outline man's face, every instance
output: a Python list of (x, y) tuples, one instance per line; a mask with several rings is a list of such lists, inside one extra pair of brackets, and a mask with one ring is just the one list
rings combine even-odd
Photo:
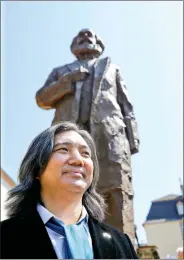
[(94, 32), (90, 29), (82, 29), (75, 38), (73, 42), (72, 48), (72, 52), (77, 56), (80, 53), (96, 53), (100, 54), (102, 53), (102, 49), (99, 44), (97, 44), (96, 40), (96, 36)]
[(93, 177), (93, 162), (91, 158), (91, 152), (89, 147), (86, 142), (81, 135), (74, 131), (68, 131), (60, 133), (55, 136), (54, 146), (52, 154), (47, 166), (44, 172), (40, 177), (40, 181), (42, 190), (49, 190), (50, 193), (60, 193), (63, 191), (77, 192), (84, 193), (88, 188), (91, 184)]

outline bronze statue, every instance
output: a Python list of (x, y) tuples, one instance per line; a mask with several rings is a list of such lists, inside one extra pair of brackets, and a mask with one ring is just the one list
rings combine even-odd
[(109, 57), (99, 59), (105, 48), (103, 41), (90, 29), (82, 29), (73, 40), (71, 46), (72, 53), (76, 56), (77, 60), (71, 63), (60, 67), (54, 68), (43, 87), (36, 93), (36, 99), (38, 106), (44, 109), (55, 109), (55, 115), (52, 124), (61, 120), (75, 122), (83, 126), (93, 137), (97, 148), (100, 168), (100, 178), (98, 186), (99, 191), (105, 196), (108, 206), (108, 214), (106, 222), (126, 233), (134, 240), (135, 236), (134, 227), (133, 198), (131, 161), (131, 154), (138, 153), (139, 141), (137, 127), (132, 104), (129, 98), (125, 84), (118, 67), (112, 63)]

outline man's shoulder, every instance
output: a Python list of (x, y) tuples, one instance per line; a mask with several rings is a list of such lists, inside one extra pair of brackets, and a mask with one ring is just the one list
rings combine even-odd
[(135, 250), (131, 241), (128, 235), (120, 231), (112, 226), (111, 225), (96, 221), (95, 219), (94, 222), (97, 227), (97, 232), (100, 232), (105, 240), (113, 240), (115, 244), (117, 249), (121, 252), (123, 251), (125, 255), (126, 255), (128, 259), (132, 259), (132, 258), (136, 259), (137, 257)]
[(60, 73), (68, 70), (69, 68), (70, 70), (77, 66), (79, 66), (79, 64), (78, 60), (76, 60), (70, 63), (66, 63), (65, 65), (59, 66), (53, 68), (53, 71), (60, 72)]
[(59, 71), (60, 73), (65, 71), (67, 68), (67, 66), (65, 65), (61, 65), (63, 66), (58, 66), (53, 68), (52, 72), (58, 73)]
[(19, 233), (20, 227), (19, 220), (18, 222), (16, 218), (11, 218), (4, 220), (0, 222), (0, 230), (2, 239), (6, 240), (5, 241), (13, 238), (15, 234)]
[(7, 219), (0, 222), (0, 230), (3, 237), (7, 237), (9, 240), (9, 238), (10, 233), (12, 237), (17, 236), (21, 236), (21, 234), (24, 235), (27, 231), (31, 232), (36, 225), (38, 228), (38, 223), (36, 218), (33, 214), (29, 216), (24, 215), (20, 215), (13, 217), (11, 217)]
[(16, 228), (19, 224), (20, 223), (21, 223), (19, 218), (15, 217), (11, 217), (13, 218), (9, 218), (4, 220), (0, 222), (0, 226), (2, 232), (3, 231), (5, 230), (6, 232), (6, 229)]
[(14, 224), (15, 218), (10, 218), (0, 221), (0, 225), (3, 226), (11, 225), (13, 222)]
[(108, 55), (107, 57), (103, 57), (98, 59), (99, 62), (107, 62), (109, 64), (109, 68), (111, 69), (118, 70), (120, 69), (118, 65), (112, 62), (110, 57)]
[(122, 240), (127, 240), (127, 235), (124, 233), (120, 231), (114, 227), (108, 224), (106, 224), (102, 222), (98, 222), (98, 224), (105, 232), (105, 229), (108, 233), (109, 232), (119, 238), (124, 239)]
[(120, 231), (114, 227), (110, 225), (103, 222), (98, 221), (93, 219), (94, 220), (92, 220), (95, 225), (99, 227), (104, 234), (108, 236), (108, 234), (114, 238), (118, 239), (122, 241), (123, 240), (127, 243), (129, 239), (127, 239), (128, 235)]

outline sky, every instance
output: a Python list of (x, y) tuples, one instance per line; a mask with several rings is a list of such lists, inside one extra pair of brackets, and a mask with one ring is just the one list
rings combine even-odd
[(74, 36), (83, 28), (91, 28), (104, 40), (105, 46), (103, 57), (109, 56), (120, 68), (133, 104), (138, 125), (140, 140), (140, 152), (132, 156), (133, 181), (135, 197), (134, 201), (135, 221), (140, 242), (146, 242), (146, 236), (143, 225), (151, 205), (151, 201), (160, 197), (170, 194), (180, 194), (179, 177), (183, 180), (183, 37), (183, 1), (111, 1), (75, 1), (41, 1), (1, 1), (1, 168), (17, 182), (17, 177), (20, 164), (32, 139), (39, 133), (50, 125), (54, 114), (54, 110), (43, 110), (36, 105), (35, 98), (36, 91), (41, 88), (53, 68), (72, 62), (76, 59), (71, 52), (69, 47)]

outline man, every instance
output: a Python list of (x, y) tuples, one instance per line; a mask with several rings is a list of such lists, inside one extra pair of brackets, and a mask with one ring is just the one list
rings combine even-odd
[(100, 177), (98, 185), (98, 190), (106, 197), (106, 201), (108, 205), (108, 213), (106, 222), (127, 233), (133, 241), (135, 237), (134, 226), (133, 201), (133, 195), (131, 165), (131, 154), (138, 152), (139, 141), (133, 107), (128, 96), (126, 87), (122, 78), (118, 67), (110, 62), (110, 58), (99, 58), (103, 52), (105, 47), (101, 39), (90, 29), (82, 29), (73, 40), (71, 46), (72, 53), (76, 56), (77, 60), (70, 64), (53, 69), (44, 86), (36, 94), (37, 105), (44, 109), (56, 109), (53, 123), (63, 120), (74, 122), (83, 126), (92, 136), (96, 145), (100, 167)]
[(4, 259), (70, 259), (105, 259), (110, 258), (115, 259), (138, 258), (128, 236), (115, 229), (103, 223), (105, 212), (105, 204), (103, 199), (96, 191), (96, 186), (99, 174), (98, 163), (94, 142), (89, 134), (72, 123), (66, 122), (62, 122), (45, 130), (35, 138), (29, 147), (20, 167), (19, 176), (20, 183), (10, 191), (7, 206), (10, 219), (1, 222), (1, 258)]

